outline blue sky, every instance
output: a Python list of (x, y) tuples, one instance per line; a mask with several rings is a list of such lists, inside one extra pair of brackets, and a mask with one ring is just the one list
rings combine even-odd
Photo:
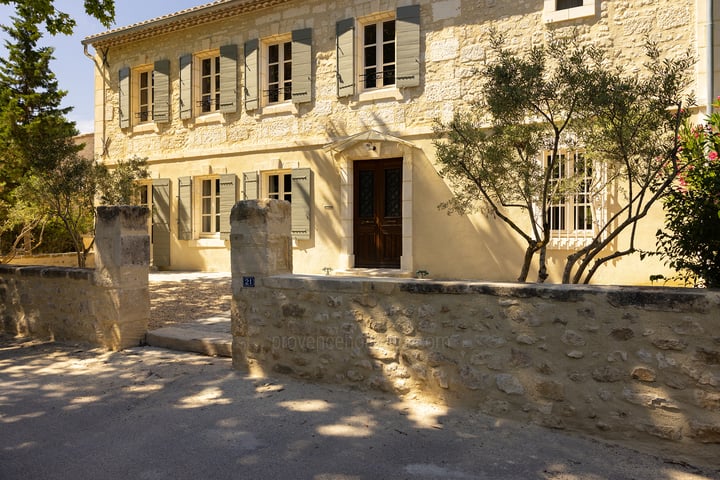
[[(44, 36), (43, 45), (55, 47), (54, 55), (55, 59), (50, 65), (59, 82), (60, 88), (67, 91), (62, 106), (73, 106), (73, 111), (67, 116), (74, 122), (81, 133), (90, 133), (93, 128), (93, 102), (92, 93), (94, 89), (93, 62), (84, 55), (81, 40), (90, 35), (108, 30), (96, 20), (85, 14), (82, 0), (55, 0), (58, 9), (71, 15), (77, 22), (73, 36)], [(212, 0), (115, 0), (116, 15), (114, 28), (121, 27), (207, 3)], [(8, 25), (14, 12), (9, 6), (0, 5), (0, 24)], [(4, 44), (6, 37), (4, 32), (0, 32), (0, 55), (5, 56)]]

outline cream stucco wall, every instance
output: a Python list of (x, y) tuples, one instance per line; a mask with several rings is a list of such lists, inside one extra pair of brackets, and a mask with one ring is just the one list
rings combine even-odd
[[(106, 55), (106, 67), (96, 77), (96, 156), (109, 163), (135, 156), (148, 157), (152, 178), (171, 178), (171, 269), (229, 270), (229, 242), (218, 239), (177, 240), (177, 177), (235, 173), (241, 184), (243, 172), (274, 170), (280, 168), (310, 168), (313, 172), (313, 231), (310, 240), (297, 240), (294, 246), (294, 265), (296, 273), (321, 273), (326, 266), (338, 272), (353, 266), (351, 162), (362, 159), (404, 157), (402, 271), (428, 270), (433, 278), (516, 279), (524, 249), (520, 239), (497, 221), (482, 215), (448, 216), (436, 206), (450, 197), (450, 189), (436, 173), (432, 127), (435, 119), (446, 121), (478, 98), (480, 86), (474, 70), (489, 52), (488, 31), (492, 26), (507, 34), (511, 47), (522, 49), (546, 40), (551, 33), (566, 34), (572, 30), (579, 39), (613, 50), (618, 64), (639, 66), (646, 34), (657, 41), (671, 55), (689, 49), (700, 58), (694, 77), (693, 90), (703, 93), (707, 70), (704, 60), (704, 2), (699, 0), (595, 1), (596, 15), (562, 22), (546, 22), (544, 0), (516, 2), (455, 0), (435, 2), (424, 0), (334, 2), (312, 1), (287, 1), (284, 5), (192, 26), (155, 37), (97, 49)], [(313, 100), (300, 105), (284, 104), (247, 111), (240, 93), (237, 112), (181, 120), (179, 112), (179, 56), (238, 44), (238, 90), (245, 84), (242, 46), (247, 40), (281, 34), (300, 28), (312, 28)], [(336, 92), (336, 21), (390, 11), (410, 3), (421, 5), (420, 46), (421, 75), (419, 87), (378, 89), (338, 100)], [(118, 118), (118, 69), (152, 64), (159, 59), (170, 59), (171, 122), (120, 129)], [(596, 283), (649, 283), (649, 274), (670, 274), (661, 264), (628, 257), (597, 272)], [(337, 152), (325, 146), (372, 129), (402, 140), (376, 141), (374, 151), (364, 150), (362, 142)], [(641, 225), (645, 237), (640, 248), (654, 249), (654, 233), (663, 218), (658, 209)], [(551, 281), (558, 281), (567, 250), (550, 251)]]

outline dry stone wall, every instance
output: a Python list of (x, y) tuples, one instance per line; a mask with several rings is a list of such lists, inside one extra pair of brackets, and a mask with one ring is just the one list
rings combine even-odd
[(258, 215), (235, 215), (249, 209), (246, 201), (241, 209), (233, 210), (233, 241), (250, 238), (261, 239), (261, 235), (252, 235), (244, 218), (250, 218), (265, 231), (275, 231), (273, 243), (262, 253), (256, 243), (252, 259), (245, 261), (242, 248), (233, 248), (233, 302), (232, 313), (233, 361), (236, 368), (263, 375), (285, 374), (314, 381), (345, 384), (478, 409), (485, 413), (621, 440), (666, 441), (672, 450), (698, 445), (709, 446), (702, 452), (719, 453), (720, 434), (720, 292), (690, 289), (508, 284), (400, 279), (345, 278), (328, 276), (298, 276), (254, 268), (259, 257), (274, 258), (273, 250), (282, 243), (280, 231), (288, 230), (272, 201), (249, 206), (265, 213), (266, 222), (257, 222)]
[(96, 233), (96, 269), (86, 269), (40, 266), (0, 265), (0, 333), (15, 335), (84, 342), (115, 350), (140, 344), (146, 333), (150, 310), (148, 283), (149, 261), (149, 238), (145, 224), (148, 211), (147, 207), (98, 207)]

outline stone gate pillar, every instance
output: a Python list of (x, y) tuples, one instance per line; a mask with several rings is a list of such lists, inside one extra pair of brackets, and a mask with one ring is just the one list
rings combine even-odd
[(246, 360), (252, 353), (253, 346), (247, 343), (248, 327), (248, 317), (252, 310), (252, 301), (259, 301), (263, 291), (263, 279), (269, 276), (292, 273), (291, 206), (287, 201), (265, 199), (242, 201), (233, 206), (230, 218), (231, 226), (231, 262), (233, 298), (231, 311), (233, 343), (232, 348), (233, 366), (247, 371)]
[(108, 290), (104, 304), (96, 306), (98, 321), (96, 328), (100, 341), (108, 348), (115, 350), (138, 345), (142, 342), (148, 327), (150, 312), (150, 306), (148, 282), (150, 254), (150, 239), (148, 234), (146, 220), (150, 210), (146, 207), (134, 206), (102, 206), (97, 208), (95, 243), (95, 285)]

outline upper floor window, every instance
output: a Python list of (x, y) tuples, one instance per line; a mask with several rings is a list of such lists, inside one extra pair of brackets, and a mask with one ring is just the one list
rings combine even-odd
[(131, 71), (129, 67), (120, 68), (118, 82), (118, 96), (120, 128), (127, 128), (132, 126), (151, 122), (162, 123), (170, 121), (169, 88), (169, 78), (170, 62), (166, 59), (156, 61), (153, 65), (137, 67)]
[(396, 37), (395, 19), (371, 23), (363, 25), (363, 53), (362, 57), (363, 66), (361, 75), (364, 89), (368, 89), (386, 86), (395, 84), (396, 60)]
[(597, 11), (600, 0), (544, 0), (543, 20), (548, 23), (564, 21), (595, 16)]
[(397, 8), (394, 12), (382, 13), (358, 19), (351, 18), (339, 21), (336, 25), (337, 81), (337, 91), (338, 97), (354, 96), (357, 92), (389, 86), (404, 87), (414, 87), (420, 85), (420, 5), (411, 5)]
[(570, 8), (579, 7), (583, 5), (583, 0), (556, 0), (556, 10), (562, 10)]
[(268, 104), (272, 104), (285, 101), (292, 100), (292, 42), (288, 40), (267, 45), (267, 77), (265, 92)]
[(312, 101), (313, 60), (312, 55), (312, 29), (306, 28), (270, 38), (250, 40), (244, 44), (245, 72), (245, 106), (247, 110), (252, 111), (264, 106), (290, 102), (297, 104)]
[(237, 85), (237, 45), (225, 45), (216, 50), (193, 55), (189, 54), (180, 57), (180, 84), (179, 107), (181, 119), (189, 119), (193, 117), (215, 112), (231, 113), (236, 111), (238, 94)]
[(143, 123), (153, 120), (154, 85), (153, 80), (154, 77), (152, 69), (150, 66), (137, 70), (135, 77), (136, 92), (135, 99), (135, 111), (136, 123)]
[(207, 113), (219, 110), (220, 106), (220, 55), (213, 55), (208, 57), (198, 59), (199, 65), (199, 82), (198, 103), (199, 113)]

